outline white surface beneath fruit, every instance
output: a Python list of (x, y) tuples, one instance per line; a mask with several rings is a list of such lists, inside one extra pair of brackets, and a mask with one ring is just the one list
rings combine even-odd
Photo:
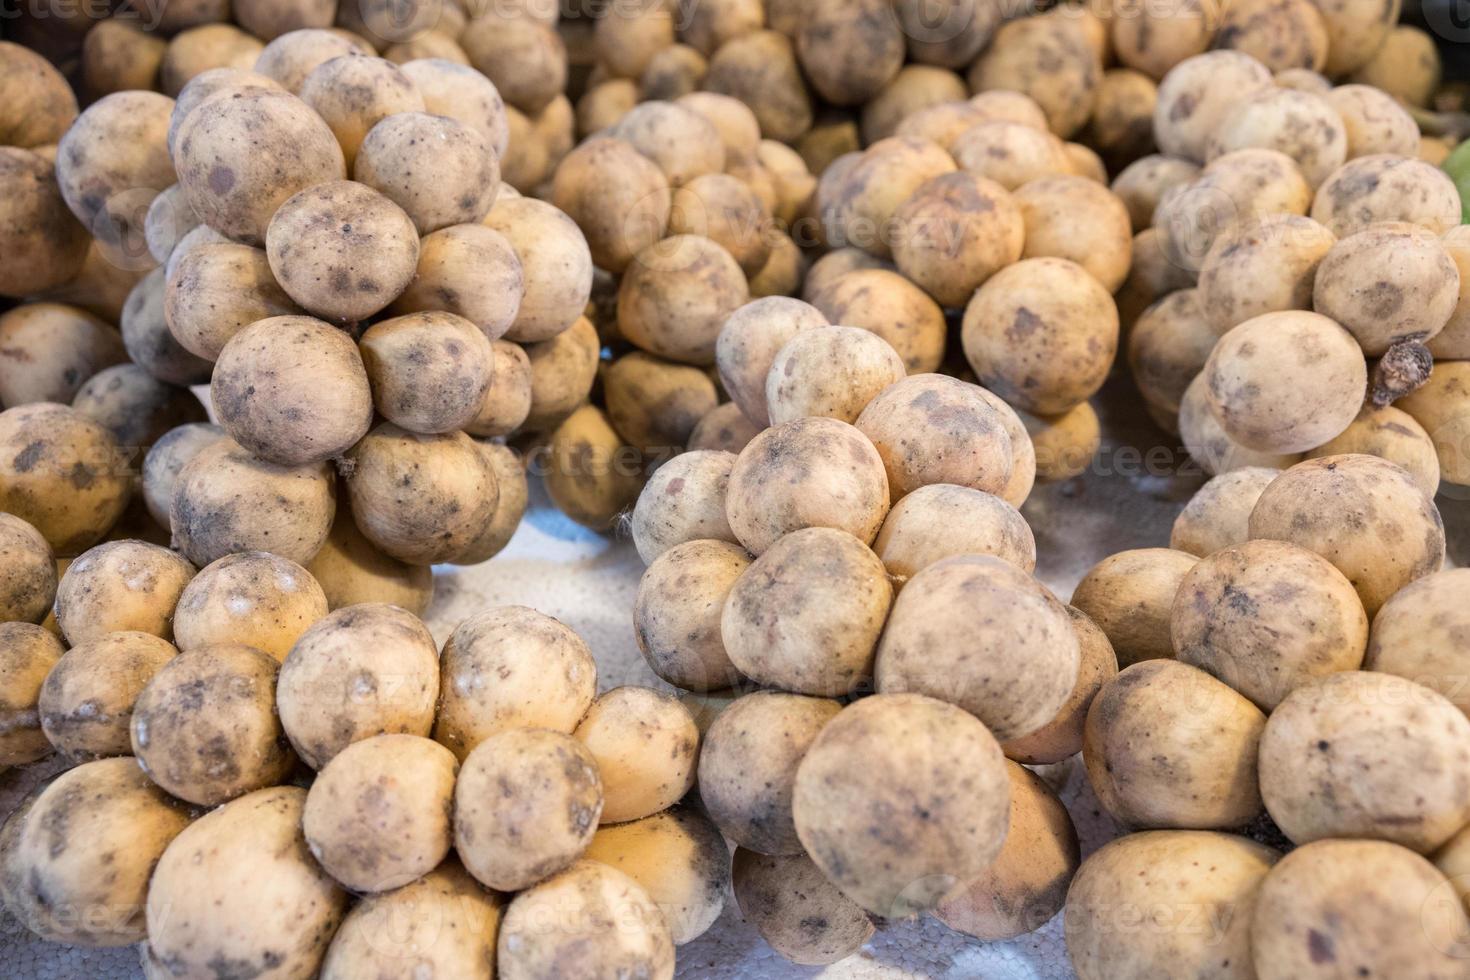
[[(476, 568), (446, 570), (439, 580), (429, 622), (441, 643), (460, 619), (484, 608), (504, 604), (528, 604), (562, 620), (586, 639), (598, 660), (602, 689), (633, 683), (662, 686), (643, 663), (634, 643), (630, 612), (642, 565), (628, 540), (593, 535), (565, 519), (533, 488), (532, 509), (505, 553)], [(1102, 398), (1105, 443), (1091, 472), (1066, 483), (1038, 487), (1023, 511), (1037, 535), (1040, 578), (1065, 600), (1089, 566), (1109, 554), (1129, 548), (1167, 546), (1173, 519), (1204, 477), (1173, 474), (1172, 466), (1185, 457), (1176, 442), (1148, 423), (1126, 383), (1114, 379)], [(954, 933), (932, 919), (889, 924), (858, 955), (821, 970), (791, 966), (771, 952), (744, 921), (731, 897), (721, 918), (703, 937), (678, 950), (678, 976), (690, 980), (728, 980), (820, 977), (847, 980), (942, 977), (946, 980), (1057, 980), (1073, 976), (1064, 951), (1060, 915), (1035, 933), (1004, 943), (982, 943)], [(35, 938), (6, 914), (0, 921), (0, 975), (25, 980), (109, 980), (142, 976), (135, 950), (90, 950), (49, 944)], [(1099, 813), (1077, 759), (1044, 773), (1061, 792), (1078, 826), (1086, 855), (1114, 833)], [(1470, 557), (1470, 500), (1441, 497), (1454, 563), (1464, 565)], [(0, 814), (7, 812), (30, 787), (56, 770), (53, 763), (0, 775)]]

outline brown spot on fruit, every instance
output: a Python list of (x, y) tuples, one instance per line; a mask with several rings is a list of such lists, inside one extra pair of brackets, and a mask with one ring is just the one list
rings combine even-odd
[(1315, 964), (1322, 964), (1336, 961), (1334, 945), (1331, 938), (1312, 928), (1308, 933), (1308, 949), (1311, 962)]
[(32, 441), (19, 453), (13, 458), (13, 467), (18, 472), (28, 472), (33, 469), (43, 454), (45, 444), (41, 441)]

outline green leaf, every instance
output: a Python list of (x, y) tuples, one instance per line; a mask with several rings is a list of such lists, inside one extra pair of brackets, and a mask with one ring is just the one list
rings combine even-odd
[(1445, 160), (1442, 168), (1453, 180), (1459, 193), (1462, 204), (1462, 224), (1470, 222), (1470, 140), (1466, 140), (1458, 145)]

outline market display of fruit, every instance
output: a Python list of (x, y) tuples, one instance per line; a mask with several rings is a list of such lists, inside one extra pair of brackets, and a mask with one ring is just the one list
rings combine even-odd
[[(1470, 450), (1470, 74), (1441, 7), (1322, 0), (1006, 5), (990, 0), (239, 0), (33, 5), (0, 23), (0, 769), (0, 906), (31, 934), (66, 947), (127, 947), (129, 974), (153, 978), (620, 980), (730, 975), (732, 942), (840, 976), (890, 975), (862, 956), (876, 937), (930, 919), (963, 949), (1033, 937), (1084, 979), (1470, 978), (1470, 572), (1454, 566)], [(540, 516), (565, 537), (608, 541), (644, 566), (618, 616), (648, 671), (628, 684), (597, 636), (524, 604), (452, 602), (464, 581), (505, 582), (535, 550)], [(1121, 450), (1163, 461), (1125, 492), (1169, 480), (1174, 524), (1114, 549), (1055, 533)], [(930, 960), (903, 975), (972, 976)]]

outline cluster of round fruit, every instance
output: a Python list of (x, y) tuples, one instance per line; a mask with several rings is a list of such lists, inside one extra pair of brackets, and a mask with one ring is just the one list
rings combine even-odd
[[(1066, 932), (1072, 960), (1083, 977), (1113, 977), (1146, 954), (1150, 963), (1188, 970), (1226, 958), (1251, 964), (1263, 979), (1305, 976), (1320, 949), (1343, 949), (1351, 969), (1419, 976), (1455, 974), (1470, 921), (1464, 909), (1470, 818), (1470, 702), (1465, 693), (1465, 570), (1445, 570), (1445, 535), (1439, 512), (1417, 475), (1376, 455), (1345, 453), (1307, 460), (1284, 471), (1250, 466), (1215, 477), (1193, 498), (1174, 526), (1171, 547), (1113, 554), (1087, 573), (1071, 599), (1107, 634), (1124, 669), (1101, 687), (1088, 711), (1081, 758), (1103, 809), (1130, 834), (1083, 862), (1066, 903)], [(1160, 890), (1232, 925), (1209, 941), (1178, 928), (1145, 951), (1118, 939), (1130, 903), (1160, 900)]]
[(1241, 53), (1216, 50), (1175, 65), (1161, 83), (1153, 134), (1163, 153), (1142, 158), (1123, 170), (1112, 184), (1134, 216), (1136, 263), (1122, 305), (1132, 324), (1128, 345), (1133, 375), (1155, 420), (1180, 434), (1191, 455), (1210, 474), (1251, 466), (1283, 467), (1306, 458), (1358, 452), (1384, 456), (1417, 474), (1432, 496), (1441, 478), (1458, 485), (1470, 482), (1470, 397), (1465, 378), (1470, 339), (1470, 282), (1462, 282), (1461, 269), (1470, 267), (1470, 238), (1460, 232), (1461, 200), (1450, 177), (1419, 156), (1421, 135), (1410, 113), (1383, 90), (1357, 83), (1333, 86), (1323, 77), (1299, 70), (1272, 75), (1266, 66)]
[[(227, 961), (237, 969), (342, 978), (426, 970), (457, 977), (528, 976), (549, 976), (572, 956), (596, 974), (616, 966), (652, 977), (671, 976), (674, 945), (697, 937), (719, 916), (729, 875), (729, 850), (708, 818), (679, 802), (694, 783), (699, 733), (691, 712), (670, 696), (634, 686), (597, 693), (597, 666), (582, 639), (556, 620), (521, 606), (490, 609), (459, 624), (442, 649), (393, 589), (340, 607), (328, 596), (351, 579), (368, 590), (381, 585), (370, 573), (339, 560), (312, 572), (278, 554), (233, 553), (199, 570), (166, 548), (139, 541), (110, 541), (80, 555), (57, 583), (49, 546), (35, 529), (8, 514), (0, 521), (3, 579), (0, 765), (24, 765), (59, 751), (73, 766), (26, 799), (0, 830), (0, 899), (21, 922), (44, 938), (75, 945), (118, 946), (141, 942), (147, 976), (198, 976)], [(37, 626), (55, 595), (55, 620)]]
[[(360, 35), (314, 27), (267, 34), (246, 59), (205, 58), (189, 39), (241, 34), (234, 26), (215, 24), (184, 29), (166, 45), (199, 55), (165, 60), (159, 83), (178, 98), (137, 88), (109, 92), (80, 113), (65, 80), (38, 54), (0, 42), (0, 71), (21, 83), (0, 132), (6, 214), (0, 294), (25, 300), (0, 316), (0, 442), (5, 449), (0, 506), (36, 525), (60, 556), (71, 557), (108, 535), (167, 541), (199, 567), (230, 553), (258, 549), (309, 564), (332, 534), (340, 481), (364, 558), (408, 579), (420, 565), (481, 562), (505, 546), (526, 507), (525, 476), (517, 455), (494, 440), (555, 424), (593, 385), (598, 341), (582, 315), (591, 289), (593, 265), (583, 235), (555, 206), (519, 195), (500, 178), (513, 127), (495, 84), (474, 68), (437, 57), (381, 59)], [(121, 22), (93, 26), (87, 52), (118, 44), (164, 43)], [(125, 517), (143, 450), (142, 506)], [(208, 383), (215, 428), (188, 387)]]
[[(1036, 462), (1024, 424), (1002, 399), (974, 383), (933, 373), (908, 374), (900, 352), (870, 330), (828, 324), (817, 309), (792, 298), (770, 297), (745, 305), (727, 320), (716, 345), (720, 375), (743, 413), (772, 420), (738, 450), (694, 449), (662, 464), (643, 488), (631, 518), (631, 537), (647, 563), (634, 608), (635, 639), (653, 671), (691, 693), (712, 715), (698, 769), (701, 801), (718, 827), (737, 844), (734, 886), (743, 911), (777, 952), (801, 964), (829, 963), (852, 953), (873, 934), (872, 916), (900, 918), (931, 909), (955, 929), (986, 939), (1010, 938), (1042, 926), (1060, 907), (1079, 851), (1071, 819), (1046, 783), (1019, 764), (1060, 762), (1080, 750), (1086, 702), (1117, 666), (1104, 634), (1034, 579), (1035, 540), (1017, 508), (1031, 491)], [(796, 921), (827, 923), (825, 928), (792, 928)]]

